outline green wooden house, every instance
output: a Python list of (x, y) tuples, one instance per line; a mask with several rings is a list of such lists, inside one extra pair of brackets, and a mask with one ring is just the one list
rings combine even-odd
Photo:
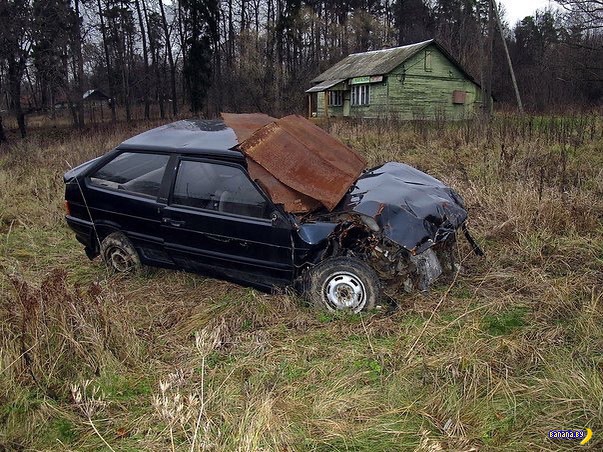
[(347, 117), (370, 118), (429, 119), (457, 120), (470, 118), (479, 113), (482, 103), (482, 91), (480, 86), (435, 39), (395, 48), (352, 54), (311, 80), (314, 85), (306, 91), (308, 98), (308, 115), (315, 117)]

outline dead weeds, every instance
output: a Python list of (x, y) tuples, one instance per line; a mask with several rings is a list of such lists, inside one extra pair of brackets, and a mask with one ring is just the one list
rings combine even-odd
[[(593, 428), (592, 451), (603, 445), (596, 432), (603, 430), (602, 384), (603, 200), (603, 124), (598, 116), (554, 118), (508, 116), (499, 116), (489, 125), (468, 122), (463, 124), (333, 122), (324, 125), (364, 154), (374, 164), (393, 159), (412, 164), (450, 183), (466, 198), (473, 231), (486, 250), (486, 259), (467, 257), (455, 283), (425, 294), (391, 294), (398, 307), (361, 315), (337, 315), (316, 311), (288, 293), (271, 295), (193, 274), (159, 270), (128, 278), (112, 277), (98, 261), (89, 262), (62, 220), (62, 173), (70, 167), (102, 153), (149, 123), (74, 134), (62, 129), (18, 142), (0, 156), (0, 405), (0, 448), (5, 449), (286, 450), (553, 450), (573, 446), (546, 439), (549, 428)], [(461, 243), (459, 256), (469, 256), (468, 247)]]

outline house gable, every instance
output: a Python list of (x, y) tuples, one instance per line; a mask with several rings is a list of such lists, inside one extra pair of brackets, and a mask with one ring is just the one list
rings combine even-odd
[(444, 81), (451, 80), (457, 81), (462, 80), (467, 80), (480, 89), (480, 86), (462, 67), (459, 63), (455, 60), (440, 46), (434, 42), (419, 51), (406, 61), (394, 68), (388, 75), (415, 77), (427, 77)]
[(399, 117), (409, 119), (464, 119), (474, 114), (480, 103), (481, 90), (478, 84), (454, 61), (436, 45), (430, 45), (394, 69), (387, 77), (388, 82), (387, 111)]

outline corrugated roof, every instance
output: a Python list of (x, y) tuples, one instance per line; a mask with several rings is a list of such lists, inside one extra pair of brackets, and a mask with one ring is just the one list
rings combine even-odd
[[(286, 192), (281, 185), (296, 192), (295, 200), (289, 199), (295, 207), (296, 211), (310, 210), (312, 199), (321, 202), (329, 211), (334, 208), (366, 166), (366, 160), (340, 141), (306, 119), (296, 115), (290, 115), (265, 126), (257, 131), (253, 135), (238, 146), (248, 159), (254, 161), (271, 175), (270, 180), (262, 180), (262, 172), (257, 172), (255, 176), (262, 182), (273, 200), (279, 199), (282, 194), (271, 188), (273, 184), (289, 198), (294, 192)], [(275, 178), (280, 184), (275, 184)]]
[[(248, 170), (252, 179), (256, 181), (270, 197), (274, 203), (283, 205), (286, 211), (292, 213), (306, 213), (317, 209), (321, 205), (320, 202), (289, 187), (281, 182), (273, 175), (260, 165), (250, 158), (246, 158), (247, 162)], [(221, 113), (222, 118), (227, 126), (233, 129), (240, 144), (251, 138), (256, 131), (269, 124), (277, 121), (277, 119), (267, 115), (258, 113), (252, 114), (239, 114)]]
[(239, 143), (244, 141), (259, 129), (268, 124), (276, 121), (278, 119), (265, 114), (259, 113), (243, 114), (223, 113), (220, 114), (225, 124), (234, 130)]
[(305, 213), (313, 211), (321, 206), (320, 201), (314, 199), (284, 184), (259, 164), (250, 158), (247, 159), (248, 170), (252, 179), (256, 181), (269, 196), (275, 204), (282, 204), (285, 210), (290, 213)]
[(337, 79), (333, 80), (327, 80), (320, 83), (307, 90), (306, 93), (318, 92), (323, 91), (336, 85), (346, 80), (347, 79)]
[(436, 41), (431, 40), (409, 45), (387, 49), (351, 54), (327, 70), (310, 81), (313, 83), (318, 83), (326, 80), (347, 79), (356, 77), (387, 74), (421, 50)]

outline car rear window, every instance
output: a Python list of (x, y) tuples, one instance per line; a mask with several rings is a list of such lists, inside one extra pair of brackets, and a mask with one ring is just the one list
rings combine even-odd
[(140, 194), (156, 197), (158, 195), (166, 165), (169, 159), (168, 155), (161, 154), (141, 153), (134, 153), (126, 152), (120, 154), (90, 176), (90, 180), (93, 185)]
[(259, 192), (242, 170), (236, 167), (205, 162), (182, 160), (179, 166), (172, 197), (172, 204), (217, 211), (258, 218), (267, 218), (269, 207), (267, 201)]

